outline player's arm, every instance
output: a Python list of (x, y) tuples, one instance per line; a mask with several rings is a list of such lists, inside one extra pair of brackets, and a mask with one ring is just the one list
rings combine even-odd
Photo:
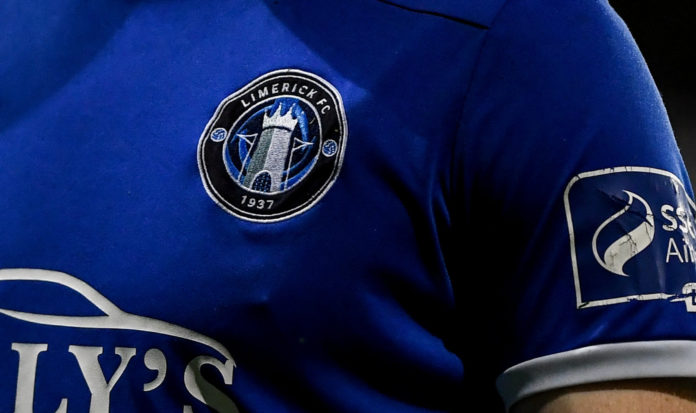
[(678, 380), (665, 377), (696, 378), (696, 212), (692, 188), (673, 135), (663, 103), (638, 48), (623, 23), (604, 0), (569, 2), (561, 0), (508, 0), (488, 33), (468, 92), (458, 149), (461, 183), (469, 234), (479, 245), (469, 260), (490, 263), (491, 284), (465, 291), (486, 291), (486, 300), (500, 308), (498, 320), (479, 341), (496, 350), (489, 362), (500, 371), (497, 387), (509, 410), (516, 412), (641, 412), (696, 411), (690, 379)]
[(692, 412), (696, 411), (696, 379), (665, 378), (663, 379), (635, 380), (611, 382), (584, 385), (550, 391), (538, 394), (522, 400), (512, 407), (511, 413), (580, 413), (609, 412), (613, 413)]

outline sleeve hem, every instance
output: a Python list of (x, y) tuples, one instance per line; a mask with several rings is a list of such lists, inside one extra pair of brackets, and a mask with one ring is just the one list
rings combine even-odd
[(696, 341), (680, 340), (636, 342), (605, 344), (591, 346), (545, 356), (529, 360), (508, 368), (498, 378), (496, 384), (499, 392), (505, 403), (506, 411), (517, 401), (535, 394), (550, 390), (577, 385), (616, 380), (664, 377), (696, 377), (696, 366), (693, 362), (696, 357)]

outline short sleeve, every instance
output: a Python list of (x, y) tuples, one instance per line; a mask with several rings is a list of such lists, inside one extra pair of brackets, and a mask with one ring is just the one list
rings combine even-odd
[(584, 2), (508, 0), (488, 32), (466, 97), (455, 155), (457, 159), (458, 235), (470, 241), (452, 281), (463, 300), (480, 304), (463, 304), (472, 310), (465, 317), (479, 332), (476, 343), (496, 349), (496, 356), (488, 361), (498, 369), (498, 389), (508, 407), (522, 398), (545, 390), (598, 381), (653, 377), (696, 377), (696, 307), (694, 299), (696, 288), (694, 204), (692, 190), (660, 96), (642, 56), (628, 30), (605, 0)]

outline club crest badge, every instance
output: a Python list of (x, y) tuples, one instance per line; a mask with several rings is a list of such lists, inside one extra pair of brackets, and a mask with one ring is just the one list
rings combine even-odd
[(293, 69), (273, 71), (260, 77), (222, 101), (201, 136), (198, 148), (198, 163), (204, 185), (211, 198), (224, 210), (242, 219), (259, 222), (272, 222), (290, 218), (307, 210), (317, 203), (335, 182), (341, 166), (347, 137), (347, 125), (341, 97), (337, 90), (325, 80), (311, 73)]

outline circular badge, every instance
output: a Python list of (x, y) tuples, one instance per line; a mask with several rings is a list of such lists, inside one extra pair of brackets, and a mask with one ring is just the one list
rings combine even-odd
[(316, 75), (295, 69), (286, 69), (272, 72), (259, 77), (222, 101), (201, 136), (198, 148), (198, 161), (202, 180), (209, 195), (224, 210), (243, 219), (260, 222), (271, 222), (289, 218), (309, 209), (326, 193), (336, 179), (340, 169), (347, 138), (347, 124), (340, 94), (330, 83)]

